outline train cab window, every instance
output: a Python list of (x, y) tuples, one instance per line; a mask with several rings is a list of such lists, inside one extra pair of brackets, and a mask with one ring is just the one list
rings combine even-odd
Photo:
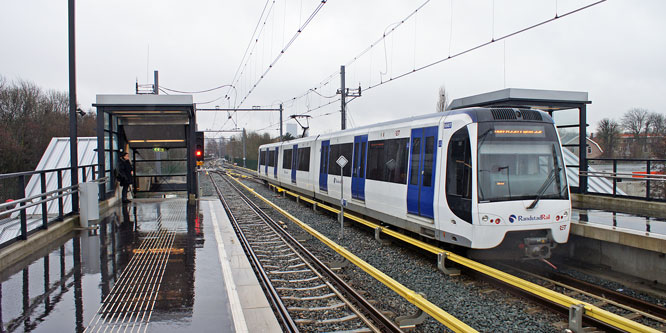
[(285, 149), (283, 155), (283, 163), (282, 168), (285, 169), (291, 169), (292, 167), (292, 149)]
[(302, 171), (309, 171), (310, 153), (310, 147), (306, 147), (304, 148), (299, 148), (298, 151), (298, 163), (297, 170)]
[(470, 224), (472, 220), (471, 208), (472, 190), (472, 170), (471, 151), (469, 134), (467, 128), (463, 128), (454, 133), (451, 139), (448, 147), (446, 179), (446, 196), (448, 205), (454, 214)]

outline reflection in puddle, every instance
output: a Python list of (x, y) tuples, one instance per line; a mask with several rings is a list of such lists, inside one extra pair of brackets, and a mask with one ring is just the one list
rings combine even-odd
[[(32, 331), (38, 328), (45, 331), (82, 332), (90, 325), (104, 299), (108, 297), (124, 272), (130, 270), (127, 266), (131, 259), (140, 249), (141, 243), (151, 237), (151, 231), (166, 229), (175, 235), (163, 273), (160, 292), (153, 298), (154, 308), (151, 322), (163, 320), (171, 323), (191, 319), (194, 307), (194, 284), (196, 249), (203, 247), (203, 228), (196, 206), (187, 206), (185, 200), (167, 200), (157, 202), (117, 207), (101, 220), (97, 229), (81, 231), (53, 246), (37, 252), (23, 263), (0, 272), (0, 332)], [(169, 218), (176, 222), (166, 223)]]
[(581, 209), (575, 208), (572, 212), (572, 220), (584, 223), (602, 224), (616, 228), (621, 228), (644, 232), (666, 235), (666, 220), (657, 218), (648, 217), (616, 212), (611, 212), (592, 209)]

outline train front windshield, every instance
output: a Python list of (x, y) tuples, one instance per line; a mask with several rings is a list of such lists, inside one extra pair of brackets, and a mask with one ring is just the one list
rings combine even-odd
[(568, 194), (563, 160), (554, 125), (546, 123), (527, 123), (505, 122), (486, 123), (478, 123), (478, 193), (480, 202), (493, 202), (510, 200), (543, 199), (568, 199)]

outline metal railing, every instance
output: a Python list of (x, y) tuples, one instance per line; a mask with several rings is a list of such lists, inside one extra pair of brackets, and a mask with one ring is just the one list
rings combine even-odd
[[(4, 174), (0, 174), (0, 180), (8, 180), (15, 179), (17, 182), (16, 197), (13, 201), (0, 203), (0, 220), (6, 220), (0, 227), (13, 221), (11, 217), (15, 212), (19, 212), (20, 232), (18, 236), (10, 239), (5, 240), (0, 243), (0, 249), (18, 240), (27, 240), (30, 235), (37, 231), (46, 229), (52, 224), (56, 222), (63, 221), (65, 216), (71, 212), (71, 207), (69, 212), (65, 212), (65, 207), (64, 198), (78, 191), (78, 184), (69, 186), (63, 186), (63, 180), (65, 173), (71, 171), (70, 167), (62, 168), (32, 171)], [(92, 167), (91, 180), (96, 182), (105, 181), (107, 177), (100, 179), (96, 178), (98, 164), (78, 166), (81, 183), (88, 181), (87, 173)], [(41, 225), (28, 231), (28, 209), (34, 207), (41, 206)], [(39, 193), (26, 197), (26, 178), (34, 176), (38, 174), (40, 189)], [(49, 220), (48, 208), (49, 202), (57, 200), (58, 212), (56, 216)], [(54, 175), (57, 179), (56, 189), (51, 190), (47, 190), (47, 178)], [(7, 192), (2, 195), (7, 196)]]
[[(591, 193), (619, 197), (652, 201), (661, 201), (666, 202), (666, 159), (632, 159), (610, 158), (588, 158), (589, 166), (595, 169), (605, 168), (609, 170), (581, 172), (581, 176), (605, 178), (612, 184), (612, 193), (606, 193), (588, 192), (586, 188), (586, 193)], [(623, 183), (628, 184), (621, 190), (618, 183)]]

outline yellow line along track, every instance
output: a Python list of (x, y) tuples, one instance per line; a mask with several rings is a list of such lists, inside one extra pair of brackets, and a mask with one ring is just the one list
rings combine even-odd
[[(655, 329), (602, 309), (589, 303), (578, 300), (517, 277), (435, 246), (418, 240), (345, 212), (344, 217), (362, 224), (373, 229), (379, 228), (380, 232), (418, 247), (434, 254), (445, 254), (447, 259), (457, 263), (480, 273), (494, 278), (532, 294), (569, 308), (574, 305), (582, 305), (587, 316), (601, 321), (628, 332), (660, 332)], [(455, 331), (460, 331), (447, 324), (446, 316), (452, 318), (468, 327), (457, 319), (426, 300), (421, 296), (408, 289), (344, 249), (277, 206), (234, 178), (240, 184), (256, 196), (273, 207), (289, 219), (339, 253), (375, 278), (389, 287), (440, 322)], [(330, 206), (320, 203), (272, 184), (268, 184), (279, 192), (283, 192), (304, 201), (326, 210), (339, 214), (339, 210)], [(444, 318), (433, 314), (431, 314), (431, 306), (445, 314)], [(369, 267), (368, 270), (349, 258), (343, 251)], [(395, 283), (395, 287), (384, 281), (384, 276)], [(425, 303), (418, 303), (422, 298)]]

